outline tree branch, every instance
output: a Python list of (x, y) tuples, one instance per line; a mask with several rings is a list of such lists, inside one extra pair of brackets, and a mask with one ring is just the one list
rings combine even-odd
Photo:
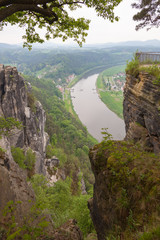
[(58, 18), (57, 16), (50, 8), (44, 9), (40, 7), (33, 5), (18, 4), (14, 4), (12, 5), (7, 7), (0, 10), (0, 22), (6, 19), (6, 18), (19, 11), (27, 11), (27, 10), (41, 14), (43, 18), (47, 17), (52, 19), (48, 19), (49, 24), (50, 23), (54, 23), (53, 22), (58, 20)]
[(60, 6), (69, 5), (76, 4), (80, 3), (78, 4), (84, 4), (86, 2), (82, 1), (74, 1), (76, 2), (72, 1), (74, 2), (68, 2), (67, 4), (67, 2), (60, 4)]
[(35, 5), (40, 4), (44, 4), (52, 2), (51, 0), (0, 0), (0, 7), (5, 6), (7, 6), (13, 4), (21, 4), (19, 5), (23, 4), (25, 5), (28, 4), (26, 5), (30, 4)]

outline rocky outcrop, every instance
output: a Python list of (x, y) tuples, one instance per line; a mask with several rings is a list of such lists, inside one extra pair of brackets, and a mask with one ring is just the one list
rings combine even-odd
[(20, 147), (24, 149), (30, 148), (36, 153), (35, 173), (41, 173), (45, 174), (44, 164), (45, 156), (45, 152), (46, 146), (48, 139), (48, 135), (44, 132), (45, 122), (46, 118), (45, 113), (40, 102), (35, 100), (34, 99), (30, 92), (30, 88), (24, 80), (18, 73), (16, 68), (8, 66), (7, 68), (2, 65), (0, 65), (0, 115), (5, 117), (13, 117), (22, 122), (23, 126), (22, 130), (15, 130), (9, 138), (9, 143), (10, 141), (11, 146)]
[(126, 140), (134, 140), (134, 142), (140, 142), (146, 150), (154, 151), (156, 153), (160, 152), (160, 93), (160, 86), (154, 83), (155, 78), (148, 73), (140, 72), (138, 76), (136, 77), (126, 74), (126, 82), (124, 92), (124, 102), (123, 106), (124, 112), (124, 118), (126, 129)]
[(1, 225), (3, 221), (2, 211), (9, 201), (14, 201), (12, 203), (21, 202), (16, 210), (16, 222), (22, 223), (23, 215), (25, 216), (35, 199), (34, 194), (31, 188), (27, 182), (27, 175), (25, 171), (20, 168), (15, 162), (12, 157), (11, 150), (11, 146), (20, 147), (24, 149), (24, 151), (30, 148), (34, 151), (36, 155), (36, 159), (35, 168), (34, 172), (39, 173), (45, 173), (44, 164), (45, 154), (45, 150), (47, 142), (47, 135), (44, 130), (45, 122), (45, 113), (39, 101), (34, 101), (34, 112), (29, 105), (29, 98), (27, 93), (29, 90), (26, 85), (23, 78), (19, 75), (16, 68), (10, 67), (5, 67), (2, 65), (0, 65), (0, 116), (6, 118), (11, 117), (15, 118), (21, 122), (23, 126), (21, 129), (17, 129), (13, 130), (9, 136), (5, 137), (5, 136), (0, 139), (0, 147), (4, 150), (0, 150), (0, 213)]
[(75, 220), (71, 219), (69, 220), (58, 229), (54, 232), (54, 238), (52, 239), (57, 240), (82, 240), (84, 239), (82, 233), (78, 227), (77, 228), (77, 224)]
[(20, 169), (13, 159), (10, 150), (10, 144), (7, 139), (4, 137), (0, 139), (0, 145), (4, 150), (5, 148), (5, 152), (0, 152), (0, 226), (2, 226), (6, 224), (6, 219), (3, 215), (4, 207), (6, 207), (7, 203), (11, 201), (14, 203), (19, 202), (20, 202), (19, 206), (16, 208), (16, 212), (15, 214), (17, 223), (22, 224), (23, 222), (23, 217), (21, 216), (25, 216), (28, 211), (33, 203), (35, 199), (34, 194), (31, 188), (28, 184), (27, 182), (26, 175), (22, 169)]
[(65, 180), (67, 176), (66, 177), (65, 169), (61, 168), (60, 168), (59, 164), (60, 166), (60, 162), (59, 160), (56, 156), (52, 156), (52, 158), (50, 159), (45, 159), (45, 164), (46, 176), (49, 182), (49, 185), (52, 186), (59, 180), (61, 180), (59, 179)]
[(125, 141), (113, 141), (103, 142), (90, 150), (90, 159), (92, 168), (95, 178), (94, 191), (93, 198), (89, 200), (88, 204), (92, 218), (99, 240), (113, 239), (132, 240), (138, 239), (144, 233), (146, 229), (151, 232), (147, 236), (152, 236), (154, 240), (159, 238), (156, 232), (159, 225), (158, 219), (160, 215), (157, 211), (158, 204), (160, 203), (160, 198), (157, 189), (159, 189), (159, 183), (160, 169), (159, 165), (160, 153), (160, 85), (155, 83), (155, 77), (148, 73), (144, 72), (139, 72), (137, 77), (127, 74), (126, 77), (126, 82), (124, 90), (124, 101), (123, 105), (124, 113), (124, 118), (126, 129), (126, 134)]
[(9, 135), (0, 137), (0, 239), (4, 240), (7, 239), (8, 235), (14, 233), (16, 236), (8, 236), (12, 238), (23, 239), (23, 234), (26, 234), (26, 228), (18, 228), (25, 224), (30, 230), (34, 228), (33, 232), (40, 228), (44, 219), (50, 224), (43, 230), (43, 226), (42, 229), (42, 236), (35, 238), (38, 239), (43, 239), (49, 237), (49, 239), (65, 240), (82, 240), (83, 238), (82, 234), (74, 220), (70, 220), (62, 226), (57, 229), (54, 228), (52, 220), (50, 216), (44, 212), (40, 212), (35, 205), (35, 198), (34, 193), (30, 185), (27, 181), (27, 174), (25, 170), (20, 168), (16, 162), (13, 159), (11, 152), (11, 146), (23, 148), (24, 152), (29, 148), (36, 154), (36, 160), (34, 169), (34, 173), (40, 173), (48, 176), (50, 172), (49, 181), (52, 177), (57, 178), (52, 182), (56, 182), (59, 178), (63, 178), (63, 172), (59, 172), (58, 177), (54, 175), (54, 170), (59, 166), (59, 160), (55, 157), (51, 159), (45, 159), (45, 154), (48, 137), (44, 130), (46, 117), (44, 111), (40, 102), (35, 100), (31, 93), (31, 88), (18, 73), (16, 68), (12, 67), (0, 65), (0, 116), (6, 118), (11, 117), (15, 118), (22, 123), (23, 127), (20, 129), (15, 129), (11, 131)]
[[(159, 227), (160, 221), (160, 214), (157, 210), (160, 203), (159, 187), (160, 173), (159, 156), (157, 156), (152, 153), (145, 152), (139, 145), (132, 144), (128, 142), (121, 141), (114, 142), (113, 140), (105, 143), (103, 142), (90, 150), (90, 159), (93, 172), (95, 177), (94, 192), (93, 197), (88, 203), (93, 222), (98, 236), (98, 240), (114, 239), (131, 240), (140, 239), (138, 236), (142, 235), (145, 230), (156, 231), (156, 227)], [(151, 239), (160, 239), (155, 237)]]

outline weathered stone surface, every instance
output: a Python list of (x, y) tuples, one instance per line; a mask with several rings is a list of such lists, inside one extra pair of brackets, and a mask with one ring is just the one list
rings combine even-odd
[(59, 159), (55, 156), (51, 156), (53, 157), (50, 159), (46, 159), (46, 166), (51, 168), (55, 167), (58, 167), (60, 163)]
[(11, 201), (15, 202), (19, 201), (21, 202), (17, 208), (16, 211), (16, 221), (21, 224), (22, 222), (22, 216), (23, 214), (24, 216), (31, 206), (31, 205), (35, 199), (34, 194), (27, 182), (27, 177), (23, 170), (19, 168), (19, 167), (12, 158), (12, 156), (10, 150), (10, 144), (6, 138), (2, 138), (1, 140), (0, 138), (0, 145), (2, 148), (6, 150), (6, 152), (2, 153), (1, 152), (0, 161), (0, 223), (2, 227), (3, 219), (3, 212), (4, 208), (9, 201)]
[(84, 239), (82, 234), (79, 228), (77, 227), (76, 222), (75, 220), (71, 219), (63, 225), (58, 229), (57, 230), (54, 234), (54, 238), (52, 239), (59, 240), (82, 240)]
[[(13, 201), (13, 205), (19, 202), (14, 213), (16, 226), (15, 229), (23, 225), (24, 220), (26, 225), (31, 223), (31, 227), (39, 226), (39, 223), (45, 218), (49, 223), (48, 227), (44, 230), (43, 235), (40, 239), (46, 238), (47, 236), (51, 239), (62, 240), (82, 240), (83, 238), (81, 231), (77, 226), (75, 220), (70, 220), (61, 227), (55, 230), (52, 221), (51, 216), (42, 212), (39, 216), (31, 211), (31, 207), (35, 202), (35, 198), (33, 190), (27, 181), (27, 174), (25, 170), (20, 169), (16, 162), (13, 160), (11, 152), (11, 146), (20, 147), (25, 151), (30, 147), (36, 156), (35, 173), (46, 174), (47, 168), (45, 165), (45, 152), (48, 141), (48, 134), (44, 131), (46, 116), (41, 104), (39, 101), (35, 101), (33, 110), (29, 104), (28, 97), (24, 80), (17, 72), (16, 68), (9, 67), (5, 67), (0, 63), (0, 116), (9, 117), (13, 117), (22, 122), (23, 128), (19, 130), (15, 129), (9, 137), (2, 137), (0, 140), (0, 147), (6, 150), (4, 152), (0, 151), (0, 227), (7, 229), (7, 223), (10, 224), (11, 216), (3, 216), (3, 211), (6, 205), (9, 201)], [(57, 179), (52, 179), (54, 182), (61, 178), (61, 179), (66, 178), (65, 172), (59, 168), (58, 172), (58, 176), (54, 175), (49, 177), (54, 177)], [(55, 158), (49, 162), (51, 170), (59, 165), (59, 160)], [(4, 240), (7, 238), (5, 230), (2, 235), (0, 231), (0, 239)], [(30, 84), (26, 86), (30, 91)], [(23, 236), (19, 236), (18, 239), (23, 239)], [(50, 174), (47, 171), (47, 176)]]
[(45, 152), (46, 146), (48, 142), (48, 134), (44, 130), (46, 118), (45, 113), (40, 102), (35, 100), (34, 107), (34, 112), (29, 106), (27, 92), (26, 87), (30, 90), (30, 86), (25, 87), (25, 83), (23, 78), (19, 75), (16, 68), (8, 66), (7, 68), (2, 65), (0, 65), (0, 94), (1, 92), (0, 99), (1, 99), (0, 110), (1, 116), (8, 117), (13, 117), (22, 122), (23, 126), (24, 126), (22, 130), (15, 130), (13, 134), (11, 135), (9, 139), (11, 146), (20, 147), (25, 149), (30, 148), (35, 152), (36, 156), (35, 173), (41, 173), (45, 174), (44, 162), (45, 156)]
[(154, 84), (153, 81), (155, 80), (153, 76), (149, 75), (148, 73), (140, 72), (138, 77), (136, 78), (130, 75), (126, 75), (126, 82), (124, 92), (124, 105), (123, 103), (124, 111), (124, 119), (126, 127), (126, 140), (134, 140), (135, 142), (139, 141), (147, 149), (153, 151), (157, 153), (160, 152), (160, 87)]
[(34, 194), (31, 188), (27, 182), (27, 174), (25, 170), (20, 169), (13, 159), (11, 153), (11, 146), (21, 147), (26, 151), (29, 147), (34, 151), (36, 156), (35, 171), (37, 173), (45, 173), (44, 163), (45, 155), (45, 150), (48, 140), (48, 136), (44, 131), (46, 116), (41, 104), (37, 100), (35, 103), (35, 109), (34, 113), (28, 105), (28, 100), (27, 93), (24, 80), (18, 73), (16, 68), (10, 67), (5, 67), (2, 65), (0, 65), (0, 116), (9, 117), (13, 117), (22, 122), (23, 128), (19, 130), (15, 129), (9, 136), (8, 138), (4, 137), (0, 140), (0, 147), (5, 149), (5, 153), (1, 153), (0, 160), (0, 219), (2, 219), (2, 210), (6, 205), (8, 201), (21, 201), (21, 203), (18, 207), (16, 216), (18, 216), (17, 221), (22, 221), (22, 216), (27, 212), (31, 205), (30, 200), (33, 201), (34, 199)]
[[(114, 211), (112, 204), (112, 202), (110, 206), (106, 206), (108, 205), (109, 193), (107, 186), (109, 184), (109, 180), (105, 175), (105, 173), (107, 177), (106, 171), (104, 174), (99, 170), (104, 167), (102, 165), (106, 165), (106, 161), (102, 161), (98, 163), (98, 159), (97, 155), (98, 151), (98, 148), (94, 148), (96, 149), (90, 151), (90, 159), (93, 173), (94, 173), (95, 178), (94, 191), (93, 198), (92, 198), (88, 201), (88, 205), (93, 222), (99, 240), (105, 240), (106, 233), (109, 228), (109, 227), (112, 222), (113, 211)], [(107, 156), (104, 156), (105, 159), (107, 159)], [(104, 217), (107, 221), (106, 223), (104, 219)]]

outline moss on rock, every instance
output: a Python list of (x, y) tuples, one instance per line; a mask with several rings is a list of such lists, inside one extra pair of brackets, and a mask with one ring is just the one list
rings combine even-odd
[(92, 204), (90, 204), (90, 209), (92, 214), (92, 218), (100, 240), (105, 239), (110, 236), (116, 237), (107, 239), (143, 239), (139, 237), (148, 229), (152, 229), (160, 224), (160, 157), (150, 152), (145, 152), (141, 147), (130, 142), (120, 141), (107, 141), (95, 146), (90, 152), (90, 158), (93, 171), (95, 175), (95, 179), (94, 194)]

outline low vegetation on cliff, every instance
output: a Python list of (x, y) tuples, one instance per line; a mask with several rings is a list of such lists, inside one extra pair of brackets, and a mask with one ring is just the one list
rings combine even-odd
[(155, 78), (154, 80), (154, 84), (160, 84), (160, 66), (158, 62), (147, 61), (147, 60), (141, 63), (140, 63), (138, 58), (135, 54), (131, 61), (128, 62), (126, 68), (126, 73), (131, 75), (135, 77), (137, 77), (140, 72), (145, 72), (149, 74)]
[(156, 240), (160, 239), (160, 233), (159, 229), (160, 221), (160, 214), (159, 210), (160, 202), (159, 190), (160, 174), (160, 159), (159, 128), (160, 124), (159, 109), (160, 94), (159, 79), (160, 71), (158, 65), (152, 64), (140, 63), (136, 57), (132, 61), (127, 64), (126, 71), (127, 75), (124, 91), (124, 119), (126, 127), (126, 134), (125, 141), (112, 141), (107, 133), (103, 142), (91, 149), (90, 154), (91, 165), (95, 176), (95, 184), (93, 198), (89, 202), (89, 206), (96, 231), (98, 235), (98, 239), (113, 240)]
[[(135, 240), (158, 240), (160, 236), (159, 226), (160, 222), (159, 218), (160, 214), (159, 210), (160, 202), (159, 190), (160, 174), (160, 167), (159, 156), (157, 156), (153, 153), (145, 152), (142, 147), (131, 142), (119, 141), (115, 142), (110, 140), (108, 141), (104, 141), (100, 144), (94, 147), (90, 152), (90, 157), (93, 171), (95, 175), (96, 182), (93, 200), (93, 204), (91, 204), (91, 211), (94, 224), (99, 237), (99, 239), (105, 239), (109, 240), (114, 239)], [(96, 222), (98, 218), (100, 222)]]

